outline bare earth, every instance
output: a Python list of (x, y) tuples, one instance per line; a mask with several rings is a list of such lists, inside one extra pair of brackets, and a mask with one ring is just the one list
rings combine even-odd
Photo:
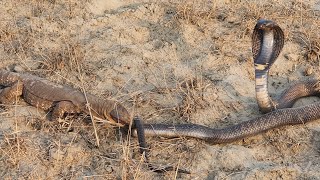
[[(294, 81), (309, 78), (316, 78), (320, 73), (319, 62), (320, 45), (319, 34), (320, 1), (311, 0), (306, 2), (294, 0), (280, 2), (223, 0), (217, 1), (162, 1), (114, 0), (110, 1), (98, 0), (24, 0), (20, 1), (2, 0), (0, 4), (0, 51), (1, 67), (20, 72), (25, 72), (44, 77), (61, 84), (67, 84), (103, 98), (115, 99), (121, 102), (134, 114), (140, 115), (145, 122), (174, 124), (185, 123), (195, 123), (217, 128), (233, 125), (261, 115), (255, 99), (253, 61), (251, 51), (251, 33), (258, 18), (275, 20), (285, 32), (285, 47), (270, 72), (269, 89), (274, 99)], [(229, 144), (212, 145), (200, 140), (185, 138), (168, 139), (159, 137), (146, 138), (151, 148), (150, 161), (156, 165), (173, 165), (191, 171), (190, 175), (169, 172), (161, 174), (153, 173), (142, 163), (135, 138), (119, 137), (117, 129), (99, 123), (95, 124), (101, 146), (97, 147), (93, 124), (82, 117), (68, 117), (57, 122), (50, 122), (45, 117), (45, 112), (29, 105), (18, 99), (17, 105), (4, 105), (0, 112), (0, 179), (258, 179), (320, 179), (320, 121), (302, 125), (285, 127), (273, 130)], [(301, 100), (294, 105), (301, 106), (320, 100), (313, 97)]]

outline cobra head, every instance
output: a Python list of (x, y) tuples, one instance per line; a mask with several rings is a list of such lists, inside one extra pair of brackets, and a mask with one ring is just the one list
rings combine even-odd
[(263, 70), (269, 70), (272, 65), (275, 61), (279, 55), (283, 47), (284, 41), (284, 34), (282, 30), (278, 25), (278, 24), (273, 21), (269, 20), (261, 19), (259, 20), (258, 20), (253, 32), (252, 37), (252, 50), (253, 54), (254, 62), (258, 69)]
[(262, 19), (259, 19), (257, 23), (255, 28), (262, 30), (271, 30), (275, 27), (278, 26), (274, 21)]

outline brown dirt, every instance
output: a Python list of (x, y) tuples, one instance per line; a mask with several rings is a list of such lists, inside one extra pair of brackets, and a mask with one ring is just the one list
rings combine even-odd
[[(18, 1), (2, 0), (0, 4), (0, 51), (1, 67), (17, 71), (22, 71), (48, 78), (52, 81), (73, 86), (104, 98), (111, 98), (120, 101), (134, 114), (139, 114), (147, 123), (196, 123), (212, 127), (223, 127), (241, 122), (261, 115), (255, 102), (253, 63), (251, 51), (251, 32), (258, 18), (273, 19), (284, 29), (286, 39), (284, 50), (272, 68), (269, 88), (272, 95), (277, 96), (292, 82), (306, 78), (306, 70), (312, 78), (319, 76), (319, 24), (320, 3), (312, 0), (305, 2), (296, 0), (284, 1), (238, 1), (230, 0), (208, 1), (158, 1), (118, 0), (106, 1), (98, 0), (44, 0)], [(156, 165), (174, 165), (191, 171), (191, 175), (171, 173), (157, 174), (149, 171), (141, 161), (136, 140), (117, 136), (118, 129), (97, 125), (100, 146), (96, 148), (96, 137), (91, 123), (72, 117), (56, 122), (46, 121), (44, 112), (28, 105), (20, 100), (16, 106), (6, 105), (0, 114), (0, 178), (5, 179), (174, 179), (318, 179), (320, 175), (319, 153), (320, 143), (320, 122), (277, 129), (249, 138), (229, 144), (214, 145), (198, 140), (186, 138), (167, 139), (163, 138), (147, 138), (151, 148), (150, 161)], [(318, 101), (318, 98), (305, 98), (294, 105), (299, 106)]]

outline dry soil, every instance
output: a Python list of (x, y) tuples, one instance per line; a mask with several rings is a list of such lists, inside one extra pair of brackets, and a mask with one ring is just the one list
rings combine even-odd
[[(169, 124), (196, 123), (215, 128), (224, 127), (261, 116), (255, 99), (253, 62), (251, 50), (251, 36), (254, 25), (259, 18), (271, 19), (277, 22), (284, 31), (286, 40), (283, 50), (270, 72), (269, 89), (274, 99), (293, 82), (308, 78), (317, 78), (320, 71), (319, 61), (320, 45), (319, 34), (320, 1), (312, 0), (265, 1), (217, 0), (183, 1), (95, 0), (1, 0), (0, 5), (0, 67), (19, 72), (24, 72), (44, 77), (60, 84), (66, 84), (101, 97), (118, 100), (125, 105), (132, 114), (140, 115), (146, 123), (165, 123)], [(150, 171), (143, 162), (138, 150), (136, 139), (118, 136), (118, 129), (98, 123), (93, 127), (92, 123), (82, 117), (68, 117), (55, 122), (48, 121), (45, 117), (45, 112), (19, 100), (15, 105), (4, 105), (0, 114), (0, 179), (320, 179), (320, 122), (317, 121), (303, 125), (284, 127), (228, 144), (213, 145), (200, 140), (180, 137), (171, 139), (153, 137), (147, 139), (151, 149), (150, 160), (154, 165), (173, 165), (191, 171), (190, 175), (173, 172), (158, 174)], [(301, 106), (315, 102), (318, 98), (305, 98), (294, 105)], [(100, 140), (97, 147), (97, 136)]]

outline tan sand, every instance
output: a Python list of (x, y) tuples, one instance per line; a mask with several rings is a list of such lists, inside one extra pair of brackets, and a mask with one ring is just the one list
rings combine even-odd
[[(17, 71), (24, 71), (47, 78), (61, 84), (67, 84), (105, 98), (115, 99), (121, 102), (134, 114), (140, 115), (145, 122), (174, 124), (185, 123), (196, 123), (215, 128), (223, 127), (245, 121), (261, 115), (255, 99), (253, 61), (251, 51), (251, 33), (256, 22), (260, 17), (276, 21), (284, 30), (286, 39), (283, 51), (270, 72), (269, 89), (274, 99), (292, 83), (301, 79), (318, 77), (319, 73), (319, 49), (320, 3), (312, 0), (305, 2), (296, 0), (284, 1), (235, 1), (231, 0), (209, 1), (162, 1), (114, 0), (110, 1), (96, 0), (65, 0), (21, 1), (1, 0), (0, 5), (0, 51), (1, 67)], [(319, 153), (320, 141), (320, 122), (316, 121), (305, 125), (291, 126), (273, 130), (256, 136), (228, 144), (212, 145), (200, 140), (185, 138), (168, 139), (164, 138), (146, 138), (151, 148), (150, 161), (156, 165), (172, 165), (192, 171), (190, 175), (171, 172), (160, 174), (151, 172), (141, 161), (136, 139), (117, 136), (117, 129), (100, 124), (96, 126), (101, 145), (97, 148), (93, 125), (81, 117), (69, 117), (58, 122), (49, 122), (45, 117), (45, 112), (29, 106), (21, 100), (15, 106), (7, 105), (0, 112), (0, 179), (257, 179), (319, 179), (320, 175)], [(301, 100), (294, 106), (302, 106), (320, 100), (314, 97)]]

